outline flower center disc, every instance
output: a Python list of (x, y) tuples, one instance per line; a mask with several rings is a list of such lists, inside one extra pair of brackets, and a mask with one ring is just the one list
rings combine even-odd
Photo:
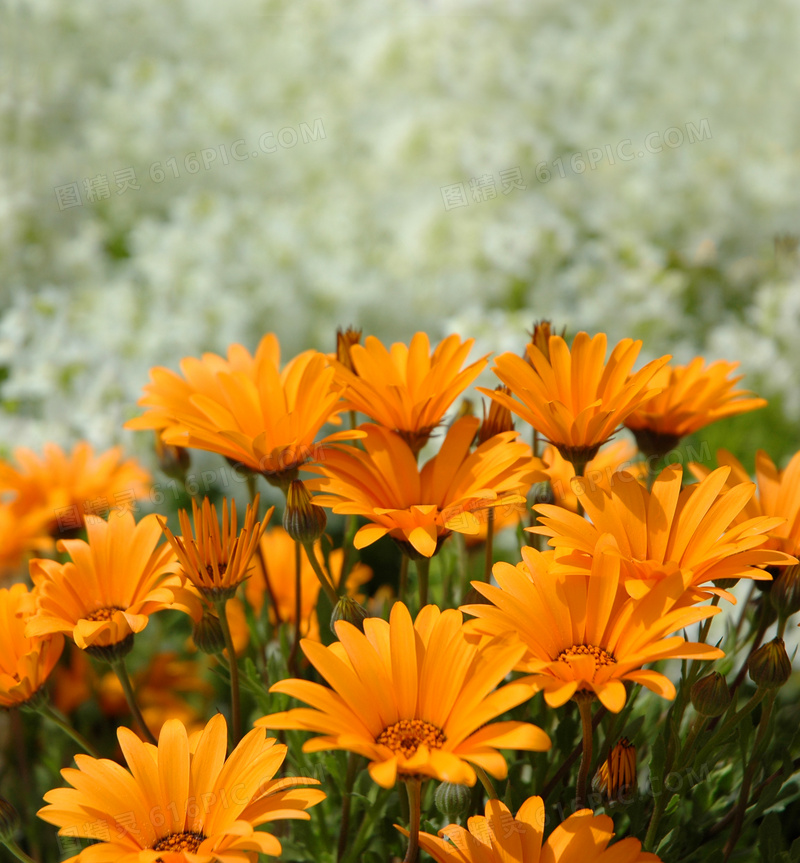
[(583, 656), (592, 656), (595, 660), (596, 666), (599, 667), (616, 664), (616, 660), (613, 655), (598, 646), (581, 644), (574, 645), (560, 652), (556, 657), (556, 661), (561, 661), (568, 662), (569, 658)]
[(402, 755), (406, 758), (411, 758), (416, 752), (419, 746), (423, 744), (430, 749), (441, 749), (446, 739), (443, 731), (433, 724), (421, 719), (403, 719), (386, 728), (377, 738), (376, 742), (385, 745), (394, 752)]
[(173, 833), (159, 840), (153, 847), (153, 851), (160, 851), (179, 852), (183, 851), (196, 852), (202, 842), (206, 837), (201, 833), (185, 831), (185, 832)]
[(109, 606), (107, 607), (99, 608), (85, 615), (84, 619), (91, 621), (112, 621), (114, 614), (118, 611), (123, 611), (122, 607), (114, 606)]

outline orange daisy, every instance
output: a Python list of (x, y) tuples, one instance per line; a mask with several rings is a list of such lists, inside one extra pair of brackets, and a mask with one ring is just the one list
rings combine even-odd
[(400, 434), (415, 454), (419, 452), (456, 398), (474, 381), (487, 364), (486, 356), (461, 369), (474, 343), (474, 339), (462, 340), (455, 334), (446, 338), (431, 352), (428, 335), (421, 331), (414, 335), (409, 346), (394, 342), (389, 351), (375, 336), (367, 336), (364, 345), (351, 344), (348, 349), (353, 371), (342, 363), (336, 363), (336, 380), (347, 387), (346, 397), (350, 407), (364, 414), (379, 424)]
[(579, 863), (661, 863), (657, 855), (641, 851), (641, 843), (636, 838), (626, 838), (607, 848), (615, 835), (612, 818), (607, 815), (594, 815), (591, 809), (578, 810), (554, 829), (547, 840), (543, 842), (546, 814), (542, 797), (527, 798), (514, 818), (504, 803), (497, 799), (486, 801), (485, 816), (474, 816), (468, 819), (467, 829), (453, 823), (439, 831), (439, 837), (423, 832), (419, 833), (419, 845), (438, 863)]
[(77, 768), (63, 768), (62, 777), (73, 787), (50, 790), (43, 799), (49, 804), (38, 811), (39, 818), (60, 828), (59, 834), (92, 838), (105, 834), (110, 839), (91, 845), (69, 860), (73, 863), (204, 863), (255, 862), (260, 854), (281, 855), (281, 845), (276, 837), (255, 827), (281, 818), (310, 819), (306, 810), (326, 797), (322, 791), (302, 786), (320, 784), (308, 777), (273, 778), (283, 763), (288, 749), (267, 738), (262, 728), (250, 731), (226, 760), (227, 734), (225, 719), (219, 713), (210, 720), (201, 733), (190, 740), (183, 724), (177, 719), (168, 720), (161, 730), (157, 747), (143, 742), (127, 728), (118, 728), (119, 743), (129, 770), (109, 760), (76, 755)]
[(305, 639), (300, 643), (306, 656), (331, 687), (303, 680), (280, 680), (269, 691), (294, 696), (312, 706), (265, 716), (255, 724), (273, 729), (301, 729), (323, 734), (304, 743), (304, 752), (343, 749), (364, 755), (369, 761), (368, 770), (374, 782), (390, 789), (398, 777), (424, 776), (472, 786), (477, 779), (473, 763), (498, 778), (506, 777), (507, 765), (498, 748), (544, 751), (550, 747), (549, 737), (536, 726), (516, 721), (491, 722), (494, 718), (530, 698), (530, 686), (514, 682), (495, 690), (526, 651), (524, 645), (509, 638), (497, 638), (484, 645), (472, 644), (463, 633), (461, 613), (451, 609), (442, 612), (430, 604), (421, 610), (414, 623), (404, 603), (395, 602), (388, 622), (375, 618), (364, 619), (364, 633), (343, 620), (334, 624), (339, 641), (327, 647)]
[[(734, 522), (740, 524), (743, 520), (766, 516), (782, 520), (769, 531), (764, 547), (782, 551), (795, 556), (800, 555), (800, 451), (793, 456), (785, 469), (779, 470), (764, 450), (757, 450), (755, 462), (755, 473), (757, 492), (748, 502), (736, 518)], [(736, 483), (747, 483), (751, 479), (741, 464), (729, 451), (722, 449), (717, 452), (717, 463), (731, 470), (726, 489)], [(688, 468), (698, 480), (703, 480), (712, 471), (700, 463), (691, 463)]]
[(352, 446), (337, 446), (327, 452), (325, 460), (308, 468), (323, 477), (307, 483), (309, 489), (324, 492), (313, 499), (317, 505), (329, 507), (336, 513), (363, 515), (371, 521), (357, 532), (353, 544), (360, 549), (388, 534), (411, 556), (432, 557), (451, 531), (476, 535), (480, 527), (480, 516), (488, 507), (519, 502), (537, 476), (529, 446), (516, 440), (517, 431), (495, 435), (470, 454), (470, 448), (480, 422), (476, 417), (462, 417), (451, 426), (439, 452), (420, 469), (409, 445), (396, 433), (384, 427), (369, 424), (364, 426), (363, 450)]
[(527, 347), (527, 360), (508, 352), (497, 357), (493, 369), (500, 380), (510, 389), (514, 396), (482, 388), (478, 389), (526, 421), (558, 448), (562, 456), (575, 464), (578, 474), (633, 410), (654, 393), (652, 380), (657, 371), (669, 361), (669, 355), (653, 361), (631, 376), (631, 371), (642, 345), (641, 341), (625, 339), (615, 346), (606, 364), (607, 337), (603, 332), (592, 337), (581, 331), (574, 338), (571, 349), (562, 337), (553, 335), (549, 339), (549, 357), (531, 342)]
[(691, 572), (673, 569), (665, 573), (648, 595), (634, 600), (620, 590), (620, 559), (606, 537), (593, 557), (590, 572), (586, 575), (562, 573), (553, 566), (552, 553), (541, 553), (530, 547), (522, 548), (522, 564), (496, 563), (492, 571), (499, 588), (479, 581), (472, 584), (491, 604), (466, 605), (461, 609), (477, 619), (467, 624), (468, 631), (491, 637), (516, 634), (527, 649), (514, 668), (532, 673), (522, 680), (545, 692), (547, 705), (558, 708), (580, 690), (596, 694), (605, 707), (616, 714), (624, 707), (627, 698), (624, 681), (639, 683), (666, 698), (675, 698), (675, 688), (668, 678), (652, 670), (642, 670), (645, 664), (668, 658), (716, 659), (725, 655), (719, 649), (698, 643), (688, 643), (681, 637), (667, 635), (720, 612), (718, 607), (688, 607), (680, 602), (693, 581)]
[(173, 602), (171, 587), (180, 587), (181, 578), (171, 573), (178, 567), (169, 543), (157, 544), (163, 536), (156, 514), (148, 515), (136, 524), (130, 511), (114, 515), (108, 522), (95, 518), (87, 522), (88, 542), (81, 540), (59, 540), (57, 549), (68, 554), (72, 560), (63, 564), (53, 560), (35, 559), (30, 564), (31, 576), (37, 588), (36, 611), (27, 623), (26, 634), (31, 637), (63, 632), (73, 639), (78, 647), (101, 656), (108, 655), (109, 650), (130, 648), (134, 635), (146, 627), (150, 614), (171, 606)]
[[(245, 597), (258, 617), (262, 612), (265, 596), (269, 596), (269, 609), (270, 621), (273, 625), (296, 622), (295, 565), (296, 542), (279, 526), (263, 533), (260, 544), (261, 554), (255, 555), (252, 573), (245, 585)], [(320, 641), (319, 623), (316, 611), (320, 588), (320, 583), (307, 557), (304, 553), (301, 557), (301, 616), (300, 631), (303, 636)], [(359, 593), (359, 587), (372, 578), (372, 569), (361, 562), (356, 562), (349, 571), (345, 584), (345, 594), (362, 603), (366, 598)], [(326, 567), (322, 562), (325, 573), (336, 587), (340, 584), (344, 559), (344, 548), (330, 550)], [(324, 561), (321, 538), (315, 543), (314, 550), (318, 561)]]
[(139, 404), (147, 409), (144, 415), (126, 423), (126, 429), (158, 429), (165, 443), (215, 452), (281, 483), (305, 462), (319, 457), (320, 448), (328, 442), (359, 437), (358, 432), (342, 431), (315, 442), (315, 437), (326, 422), (337, 421), (337, 414), (346, 406), (340, 399), (344, 386), (334, 380), (334, 370), (328, 357), (314, 350), (301, 353), (280, 369), (280, 349), (276, 335), (267, 333), (262, 339), (254, 356), (238, 343), (229, 347), (227, 359), (207, 352), (201, 359), (186, 358), (180, 362), (182, 376), (163, 367), (151, 369), (151, 380)]
[(188, 581), (210, 602), (233, 597), (239, 585), (247, 578), (260, 539), (274, 510), (270, 508), (261, 522), (256, 521), (260, 498), (256, 495), (252, 504), (247, 506), (242, 530), (238, 533), (238, 527), (235, 500), (231, 499), (229, 508), (227, 498), (223, 499), (221, 532), (216, 508), (206, 496), (200, 506), (193, 498), (191, 523), (186, 510), (179, 510), (178, 516), (182, 535), (176, 537), (166, 525), (166, 520), (160, 519), (162, 529), (177, 558)]
[(768, 403), (764, 399), (752, 396), (749, 391), (735, 388), (744, 375), (731, 378), (731, 373), (739, 366), (738, 362), (715, 361), (706, 366), (703, 357), (697, 357), (685, 366), (663, 366), (652, 379), (652, 384), (660, 389), (659, 393), (641, 404), (626, 418), (625, 425), (634, 432), (639, 447), (645, 455), (664, 455), (674, 448), (684, 436), (691, 434), (720, 419), (764, 407)]
[(45, 444), (42, 457), (27, 448), (14, 449), (15, 465), (0, 460), (0, 495), (11, 497), (15, 512), (22, 516), (46, 514), (45, 533), (56, 534), (81, 528), (89, 516), (105, 517), (114, 509), (136, 509), (136, 501), (149, 492), (150, 474), (134, 459), (123, 459), (122, 447), (115, 447), (96, 456), (90, 444), (82, 440), (68, 455), (54, 443)]
[[(728, 467), (719, 468), (699, 483), (682, 487), (682, 468), (677, 464), (664, 469), (655, 480), (649, 493), (631, 474), (621, 472), (614, 475), (609, 489), (593, 487), (581, 478), (573, 480), (589, 520), (556, 506), (541, 504), (534, 507), (540, 516), (540, 525), (528, 530), (551, 537), (549, 544), (556, 549), (559, 561), (580, 571), (591, 570), (593, 556), (602, 535), (610, 534), (621, 558), (624, 585), (630, 596), (641, 596), (669, 570), (675, 568), (691, 572), (693, 588), (697, 588), (713, 580), (740, 578), (770, 579), (760, 567), (797, 562), (794, 558), (766, 547), (768, 536), (779, 523), (779, 519), (761, 516), (736, 522), (756, 488), (751, 482), (740, 483), (727, 490), (725, 486), (731, 472)], [(732, 599), (731, 595), (712, 587), (703, 587), (701, 594), (718, 593)]]
[(43, 553), (52, 550), (54, 543), (49, 534), (51, 523), (52, 511), (45, 509), (36, 509), (30, 512), (21, 512), (14, 503), (0, 503), (0, 581), (7, 579), (11, 580), (21, 576), (20, 570), (28, 568), (24, 564), (33, 552)]
[(0, 708), (10, 709), (30, 702), (44, 685), (61, 655), (64, 645), (64, 638), (60, 634), (43, 637), (25, 635), (27, 622), (33, 609), (32, 597), (25, 584), (14, 584), (8, 589), (0, 589)]

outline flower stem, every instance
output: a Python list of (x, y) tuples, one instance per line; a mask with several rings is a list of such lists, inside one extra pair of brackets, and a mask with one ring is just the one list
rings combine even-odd
[(241, 719), (239, 673), (238, 665), (231, 631), (227, 620), (226, 611), (227, 599), (216, 601), (215, 605), (228, 655), (228, 664), (231, 681), (232, 738), (234, 748), (238, 743), (241, 737)]
[(418, 577), (419, 605), (420, 610), (428, 604), (428, 584), (429, 578), (430, 558), (422, 557), (415, 560)]
[(582, 726), (582, 740), (583, 744), (581, 761), (576, 790), (576, 798), (579, 808), (585, 808), (587, 799), (588, 781), (592, 758), (593, 738), (592, 710), (591, 708), (592, 696), (584, 693), (577, 693), (576, 698), (580, 711)]
[(406, 596), (408, 588), (408, 580), (409, 558), (404, 552), (401, 556), (401, 560), (398, 587), (398, 596), (401, 601), (407, 604)]
[(314, 548), (313, 543), (304, 543), (303, 545), (309, 560), (321, 585), (325, 591), (334, 609), (336, 608), (339, 598), (336, 590), (318, 562)]
[(96, 759), (100, 759), (101, 755), (95, 747), (69, 723), (67, 719), (50, 705), (46, 703), (38, 708), (38, 712), (44, 717), (48, 719), (60, 728), (68, 735), (87, 753)]
[(419, 836), (421, 816), (421, 779), (413, 778), (406, 780), (406, 785), (408, 796), (410, 813), (409, 830), (409, 842), (406, 854), (402, 863), (416, 863), (418, 858), (419, 846)]
[(750, 761), (747, 765), (741, 785), (739, 799), (736, 806), (734, 818), (729, 837), (724, 850), (723, 863), (727, 863), (739, 839), (749, 799), (750, 789), (754, 775), (761, 761), (762, 746), (771, 717), (777, 689), (770, 692), (761, 715)]
[(478, 766), (473, 764), (473, 768), (489, 799), (499, 799), (497, 792), (491, 780), (485, 771)]
[(494, 508), (489, 508), (487, 515), (487, 528), (485, 554), (484, 573), (483, 581), (490, 584), (492, 572), (495, 513)]
[(13, 856), (23, 863), (35, 863), (35, 861), (21, 849), (17, 843), (12, 839), (3, 839), (1, 843), (8, 849)]
[(337, 849), (337, 861), (341, 861), (346, 850), (349, 827), (351, 807), (351, 797), (358, 765), (358, 754), (351, 751), (348, 755), (347, 770), (344, 790), (342, 796), (342, 807), (340, 825)]
[(119, 657), (110, 663), (121, 684), (126, 700), (133, 716), (143, 733), (148, 742), (157, 746), (157, 740), (147, 725), (136, 701), (134, 692), (130, 677), (123, 657)]
[(297, 666), (297, 660), (301, 630), (302, 606), (302, 579), (301, 575), (302, 563), (302, 544), (296, 540), (295, 548), (295, 624), (293, 641), (288, 661), (288, 668), (292, 677), (298, 677)]

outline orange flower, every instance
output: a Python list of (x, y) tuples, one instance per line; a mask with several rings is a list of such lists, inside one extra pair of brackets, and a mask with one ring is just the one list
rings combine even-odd
[(660, 389), (659, 393), (641, 404), (625, 419), (625, 425), (634, 432), (640, 449), (647, 455), (663, 455), (675, 447), (682, 438), (720, 419), (764, 407), (767, 403), (765, 399), (752, 397), (749, 391), (734, 388), (743, 375), (731, 378), (730, 374), (740, 365), (736, 362), (716, 361), (704, 367), (704, 359), (698, 356), (687, 366), (663, 366), (652, 379), (652, 384)]
[(238, 343), (229, 347), (227, 360), (215, 354), (205, 353), (201, 359), (186, 358), (179, 363), (184, 377), (160, 366), (151, 370), (151, 380), (139, 404), (148, 409), (144, 415), (125, 424), (130, 429), (158, 429), (165, 443), (215, 452), (279, 482), (305, 462), (319, 457), (319, 447), (333, 440), (353, 439), (358, 433), (342, 431), (315, 443), (314, 438), (325, 423), (333, 421), (345, 406), (339, 399), (344, 386), (334, 381), (334, 370), (325, 354), (308, 350), (289, 362), (280, 371), (280, 348), (275, 334), (267, 334), (262, 339), (254, 356)]
[(607, 848), (614, 835), (613, 820), (607, 815), (594, 815), (591, 809), (580, 809), (558, 825), (543, 844), (546, 815), (542, 797), (530, 797), (522, 805), (515, 818), (500, 800), (487, 800), (484, 816), (473, 816), (468, 821), (468, 830), (453, 823), (442, 829), (439, 834), (450, 841), (422, 832), (419, 836), (420, 847), (432, 856), (437, 863), (661, 863), (657, 855), (641, 851), (641, 843), (636, 838), (626, 838)]
[[(295, 578), (295, 559), (296, 545), (283, 528), (277, 527), (264, 533), (261, 539), (261, 554), (255, 556), (252, 574), (245, 584), (245, 596), (257, 616), (261, 614), (266, 594), (269, 598), (269, 615), (272, 624), (295, 623), (296, 609)], [(316, 612), (320, 583), (306, 555), (301, 554), (301, 635), (319, 641), (319, 624)], [(357, 592), (359, 587), (372, 578), (372, 570), (363, 563), (356, 562), (348, 574), (345, 585), (345, 594), (363, 603), (365, 597)], [(345, 549), (339, 548), (331, 551), (328, 556), (328, 567), (323, 567), (336, 586), (340, 583)], [(314, 548), (318, 561), (323, 559), (322, 540), (318, 540)], [(266, 561), (266, 573), (262, 563)]]
[(389, 351), (375, 336), (367, 336), (364, 345), (352, 344), (349, 353), (355, 371), (350, 371), (343, 363), (336, 363), (336, 379), (347, 387), (346, 398), (350, 406), (369, 417), (379, 424), (400, 434), (415, 453), (419, 452), (452, 403), (475, 379), (486, 366), (485, 357), (461, 369), (474, 343), (474, 338), (463, 341), (455, 334), (443, 340), (431, 354), (428, 336), (422, 331), (414, 335), (409, 346), (395, 342)]
[(718, 607), (687, 607), (680, 602), (691, 584), (692, 572), (671, 569), (642, 599), (631, 599), (620, 589), (620, 559), (605, 537), (591, 561), (591, 571), (585, 575), (563, 573), (553, 566), (552, 552), (544, 554), (528, 547), (522, 549), (523, 562), (515, 567), (507, 563), (496, 563), (492, 571), (499, 588), (479, 581), (472, 584), (491, 604), (466, 605), (461, 610), (478, 618), (467, 625), (467, 630), (491, 637), (515, 633), (527, 649), (514, 668), (533, 674), (523, 679), (544, 692), (547, 704), (553, 708), (562, 705), (578, 691), (594, 692), (607, 709), (618, 713), (626, 703), (625, 681), (637, 682), (666, 698), (675, 698), (675, 687), (663, 674), (643, 669), (644, 664), (667, 658), (717, 659), (725, 655), (719, 649), (698, 643), (687, 643), (681, 636), (665, 637), (669, 634), (720, 612)]
[(304, 743), (304, 752), (340, 749), (356, 752), (368, 758), (371, 779), (386, 789), (394, 786), (397, 776), (421, 775), (472, 786), (477, 779), (472, 763), (501, 779), (507, 775), (507, 765), (498, 748), (544, 751), (550, 747), (549, 737), (538, 727), (518, 721), (491, 722), (495, 717), (528, 699), (531, 691), (525, 684), (511, 683), (493, 692), (523, 655), (524, 646), (509, 639), (498, 639), (481, 646), (469, 642), (462, 631), (462, 614), (452, 609), (442, 612), (430, 604), (421, 610), (414, 623), (404, 603), (395, 602), (388, 622), (375, 618), (364, 619), (364, 633), (343, 620), (334, 624), (339, 642), (327, 647), (305, 639), (300, 644), (308, 659), (333, 688), (302, 680), (280, 680), (269, 691), (290, 695), (308, 703), (315, 709), (300, 708), (263, 717), (255, 725), (275, 729), (301, 729), (323, 734)]
[(77, 444), (69, 455), (53, 443), (45, 444), (42, 458), (27, 448), (18, 448), (13, 452), (18, 468), (0, 460), (0, 493), (14, 493), (13, 505), (15, 512), (21, 515), (46, 513), (44, 532), (57, 533), (82, 528), (88, 515), (106, 517), (112, 509), (136, 509), (136, 500), (147, 492), (150, 482), (150, 474), (133, 459), (123, 460), (121, 447), (115, 447), (95, 457), (91, 444), (84, 441)]
[[(779, 550), (795, 556), (800, 555), (800, 451), (794, 455), (784, 470), (778, 470), (764, 450), (757, 450), (755, 468), (757, 492), (733, 521), (738, 524), (747, 519), (766, 516), (782, 520), (769, 531), (765, 547)], [(717, 452), (718, 465), (729, 467), (731, 474), (725, 486), (726, 490), (735, 483), (749, 482), (750, 478), (741, 463), (728, 451), (722, 449)], [(710, 474), (710, 469), (699, 463), (691, 463), (689, 467), (692, 473), (699, 481)]]
[[(589, 571), (601, 535), (611, 535), (621, 558), (624, 585), (630, 596), (641, 596), (668, 571), (676, 567), (692, 573), (692, 587), (697, 588), (712, 580), (738, 578), (770, 579), (758, 566), (792, 564), (796, 559), (765, 547), (769, 534), (780, 523), (776, 518), (758, 517), (736, 522), (754, 491), (753, 483), (741, 483), (726, 491), (730, 469), (723, 466), (698, 483), (681, 488), (682, 470), (678, 464), (661, 471), (649, 493), (631, 474), (621, 472), (614, 475), (609, 489), (593, 488), (582, 478), (572, 482), (582, 489), (581, 501), (590, 521), (561, 508), (544, 504), (533, 507), (540, 515), (540, 526), (529, 528), (531, 532), (548, 536), (560, 562), (579, 571)], [(732, 599), (728, 593), (704, 586), (700, 594), (718, 593)]]
[(671, 358), (667, 356), (651, 362), (633, 376), (629, 375), (641, 347), (642, 342), (624, 338), (613, 350), (606, 365), (607, 336), (602, 333), (590, 338), (586, 332), (575, 335), (571, 350), (561, 336), (549, 336), (549, 358), (534, 344), (527, 345), (527, 360), (506, 352), (495, 359), (494, 371), (516, 398), (500, 392), (477, 388), (530, 424), (558, 448), (563, 457), (573, 462), (579, 472), (633, 410), (654, 393), (651, 382), (655, 374)]
[(316, 504), (332, 508), (335, 513), (363, 515), (372, 522), (359, 530), (354, 541), (356, 548), (364, 548), (389, 533), (410, 554), (431, 558), (451, 531), (469, 534), (479, 533), (479, 515), (491, 506), (517, 504), (536, 477), (529, 446), (515, 440), (518, 432), (508, 432), (495, 436), (470, 453), (470, 447), (479, 424), (476, 417), (462, 417), (450, 428), (439, 452), (420, 469), (411, 448), (399, 435), (381, 426), (365, 425), (364, 450), (349, 446), (337, 446), (328, 451), (325, 461), (308, 468), (324, 477), (307, 483), (309, 489), (326, 492), (314, 498)]
[(158, 747), (143, 742), (127, 728), (119, 728), (117, 734), (129, 771), (108, 759), (96, 759), (80, 754), (74, 758), (78, 768), (65, 768), (60, 773), (73, 788), (58, 788), (45, 793), (46, 806), (37, 813), (42, 820), (60, 827), (60, 834), (94, 838), (104, 835), (104, 841), (91, 845), (70, 860), (74, 863), (151, 863), (162, 859), (168, 863), (256, 862), (258, 854), (281, 855), (281, 844), (274, 835), (253, 829), (262, 824), (285, 818), (310, 818), (305, 811), (326, 797), (322, 791), (301, 786), (320, 784), (310, 777), (273, 778), (285, 760), (286, 747), (266, 738), (263, 730), (255, 729), (245, 736), (226, 761), (227, 728), (221, 713), (211, 719), (201, 734), (189, 740), (185, 726), (177, 719), (167, 720), (160, 732)]
[(25, 629), (33, 608), (32, 598), (24, 584), (14, 584), (8, 589), (0, 589), (0, 708), (10, 709), (30, 702), (44, 684), (57, 662), (63, 650), (64, 640), (62, 634), (50, 637), (26, 636)]
[[(594, 486), (608, 488), (614, 473), (624, 468), (627, 472), (643, 478), (646, 471), (645, 462), (633, 462), (638, 449), (629, 440), (620, 440), (609, 444), (600, 450), (597, 454), (585, 467), (584, 474), (590, 487)], [(563, 458), (555, 446), (550, 445), (545, 448), (542, 458), (544, 469), (551, 484), (556, 505), (577, 513), (578, 498), (572, 486), (575, 470), (571, 462)]]
[(233, 596), (239, 585), (246, 579), (260, 539), (274, 510), (270, 508), (261, 522), (256, 521), (260, 497), (256, 495), (252, 505), (247, 506), (242, 531), (238, 532), (235, 500), (231, 500), (229, 510), (227, 497), (223, 501), (221, 534), (216, 509), (206, 496), (200, 506), (192, 499), (194, 533), (186, 510), (179, 510), (179, 519), (182, 535), (177, 538), (160, 518), (160, 524), (181, 565), (183, 573), (192, 585), (207, 599), (212, 602)]
[(55, 544), (49, 534), (52, 511), (45, 508), (26, 513), (20, 511), (14, 503), (0, 503), (0, 580), (18, 578), (23, 565), (32, 552), (42, 553), (51, 550)]
[(169, 575), (178, 567), (169, 543), (156, 547), (163, 535), (156, 514), (148, 515), (136, 524), (130, 511), (112, 516), (108, 522), (98, 519), (87, 521), (88, 542), (81, 540), (59, 540), (58, 549), (69, 554), (71, 561), (61, 564), (53, 560), (35, 559), (30, 564), (32, 578), (37, 588), (37, 610), (28, 622), (26, 632), (29, 637), (61, 632), (72, 638), (79, 647), (104, 657), (109, 649), (124, 648), (132, 643), (133, 635), (147, 626), (149, 615), (173, 604), (173, 594), (169, 587), (179, 587), (181, 578)]

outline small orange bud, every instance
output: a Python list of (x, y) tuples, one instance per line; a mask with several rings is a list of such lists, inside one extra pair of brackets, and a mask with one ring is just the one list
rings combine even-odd
[[(485, 403), (483, 407), (484, 412), (483, 421), (478, 431), (477, 440), (479, 445), (490, 439), (494, 435), (513, 430), (514, 424), (510, 410), (492, 399), (487, 417)], [(506, 386), (502, 385), (495, 388), (495, 391), (510, 395), (512, 391)]]
[(635, 790), (637, 782), (636, 765), (636, 749), (627, 738), (622, 738), (612, 749), (606, 761), (601, 764), (598, 769), (593, 781), (594, 788), (599, 791), (610, 801), (620, 801), (626, 797)]
[(356, 374), (350, 353), (352, 346), (360, 343), (362, 331), (349, 327), (344, 331), (340, 328), (337, 329), (337, 347), (336, 352), (337, 360), (350, 371)]

